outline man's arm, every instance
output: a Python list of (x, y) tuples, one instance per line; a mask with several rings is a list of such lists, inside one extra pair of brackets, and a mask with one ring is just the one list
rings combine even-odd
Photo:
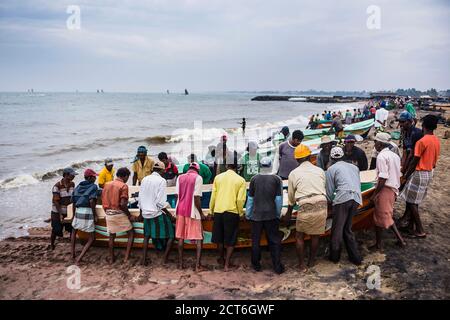
[(279, 169), (280, 157), (280, 148), (281, 144), (277, 147), (276, 152), (276, 153), (274, 157), (274, 161), (272, 165), (272, 174), (277, 174)]
[(246, 184), (245, 180), (243, 180), (239, 188), (238, 192), (236, 206), (237, 204), (237, 210), (239, 214), (243, 213), (244, 206), (246, 199)]
[(135, 186), (137, 182), (137, 172), (134, 172), (133, 177), (133, 186)]
[(326, 171), (326, 189), (327, 197), (329, 202), (332, 202), (332, 199), (334, 191), (334, 180), (331, 172), (330, 169)]
[(194, 204), (200, 214), (202, 220), (206, 219), (205, 215), (203, 213), (201, 206), (201, 197), (199, 196), (194, 196)]
[(367, 157), (364, 151), (361, 150), (360, 155), (360, 164), (359, 162), (360, 171), (364, 171), (368, 169), (368, 162)]
[(210, 213), (213, 214), (214, 214), (215, 201), (217, 189), (216, 182), (216, 178), (213, 183), (211, 194), (210, 204), (209, 205), (210, 209)]

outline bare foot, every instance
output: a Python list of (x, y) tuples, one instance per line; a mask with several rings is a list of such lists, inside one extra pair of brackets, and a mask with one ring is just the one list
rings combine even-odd
[(223, 266), (225, 263), (225, 259), (222, 257), (221, 257), (217, 259), (217, 262), (218, 264)]
[(375, 251), (383, 252), (383, 250), (382, 246), (380, 246), (376, 244), (373, 245), (368, 247), (368, 250), (371, 252), (377, 252)]
[(304, 272), (304, 273), (308, 271), (308, 268), (302, 264), (299, 265), (299, 270), (300, 272)]
[(196, 265), (195, 270), (195, 272), (199, 272), (206, 271), (209, 269), (205, 266), (201, 265)]
[(396, 245), (402, 248), (405, 248), (406, 246), (406, 242), (404, 240), (400, 241), (402, 240), (398, 240), (396, 243)]
[(312, 268), (318, 263), (314, 260), (312, 260), (308, 261), (308, 265), (307, 263), (308, 268)]
[(115, 261), (115, 256), (111, 257), (110, 257), (106, 260), (111, 264), (113, 264)]
[(181, 270), (183, 270), (185, 267), (183, 263), (179, 263), (178, 265), (178, 269)]
[(147, 266), (151, 261), (149, 261), (149, 259), (144, 260), (143, 258), (141, 263), (143, 266)]

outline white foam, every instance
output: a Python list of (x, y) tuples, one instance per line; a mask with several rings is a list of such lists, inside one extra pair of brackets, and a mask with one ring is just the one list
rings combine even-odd
[(3, 180), (0, 181), (0, 189), (7, 189), (16, 188), (24, 186), (31, 185), (39, 183), (39, 180), (34, 177), (31, 175), (25, 174), (21, 174), (14, 178), (7, 179)]

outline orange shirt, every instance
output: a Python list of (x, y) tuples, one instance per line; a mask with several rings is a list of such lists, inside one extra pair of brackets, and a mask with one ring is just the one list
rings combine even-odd
[(417, 171), (429, 171), (433, 170), (436, 165), (440, 152), (440, 142), (438, 138), (434, 135), (427, 134), (416, 143), (415, 147), (414, 156), (421, 158), (416, 168)]
[(102, 194), (102, 205), (105, 210), (109, 209), (114, 210), (120, 210), (120, 202), (122, 198), (128, 200), (128, 185), (124, 183), (119, 179), (115, 179), (114, 181), (106, 183), (103, 189)]

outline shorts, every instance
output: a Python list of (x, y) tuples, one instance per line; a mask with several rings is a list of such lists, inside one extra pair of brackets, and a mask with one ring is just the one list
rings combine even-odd
[(212, 242), (217, 244), (222, 243), (226, 246), (235, 246), (237, 242), (238, 230), (240, 217), (239, 214), (227, 212), (222, 213), (214, 213), (213, 223)]
[[(60, 215), (59, 213), (51, 212), (51, 221), (52, 233), (56, 235), (56, 236), (63, 237), (63, 233), (64, 229), (68, 232), (71, 233), (72, 231), (72, 227), (70, 223), (62, 223), (60, 219)], [(63, 215), (64, 219), (66, 216)]]

